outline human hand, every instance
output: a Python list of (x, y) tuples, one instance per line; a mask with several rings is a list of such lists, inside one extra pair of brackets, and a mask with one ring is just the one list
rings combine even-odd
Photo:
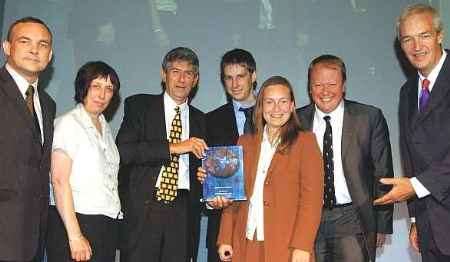
[(232, 261), (233, 250), (231, 245), (221, 244), (218, 249), (218, 253), (221, 260), (222, 261)]
[(292, 262), (309, 262), (311, 257), (310, 253), (306, 251), (298, 249), (294, 249), (292, 253)]
[(82, 235), (75, 237), (69, 237), (69, 245), (72, 259), (76, 261), (87, 261), (91, 259), (92, 255), (92, 250), (89, 241)]
[(231, 200), (221, 196), (216, 196), (218, 197), (212, 198), (214, 199), (207, 202), (209, 206), (215, 209), (221, 209), (227, 207), (233, 203), (233, 200)]
[(417, 228), (415, 223), (412, 223), (410, 227), (409, 238), (410, 244), (415, 251), (420, 252), (420, 250), (418, 236)]
[(376, 246), (378, 248), (382, 248), (384, 246), (386, 238), (386, 234), (381, 233), (377, 233)]
[(387, 185), (393, 185), (392, 189), (387, 193), (374, 201), (374, 205), (383, 205), (392, 204), (398, 202), (404, 201), (412, 197), (415, 193), (414, 189), (411, 183), (409, 178), (402, 177), (400, 178), (386, 178), (380, 179), (380, 183)]
[(203, 139), (194, 137), (189, 138), (189, 139), (182, 141), (178, 143), (170, 143), (169, 146), (169, 150), (171, 154), (181, 154), (188, 153), (192, 152), (196, 157), (200, 159), (204, 156), (205, 151), (208, 147), (206, 143)]
[(205, 180), (207, 175), (206, 170), (201, 167), (198, 167), (196, 175), (198, 181), (202, 184), (204, 183), (204, 179)]

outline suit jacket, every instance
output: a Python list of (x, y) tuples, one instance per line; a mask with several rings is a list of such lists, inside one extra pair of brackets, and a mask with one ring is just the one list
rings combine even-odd
[[(206, 121), (207, 139), (209, 147), (210, 146), (235, 145), (239, 137), (234, 110), (233, 103), (230, 102), (206, 114)], [(214, 209), (212, 210), (207, 209), (206, 213), (208, 216), (208, 223), (206, 243), (208, 249), (216, 250), (216, 242), (220, 224), (221, 210)]]
[[(290, 261), (292, 248), (304, 250), (312, 253), (317, 230), (319, 226), (323, 200), (323, 165), (320, 151), (314, 136), (311, 132), (300, 132), (296, 140), (288, 151), (283, 153), (277, 151), (274, 155), (269, 167), (265, 181), (263, 197), (264, 205), (264, 253), (265, 261)], [(218, 240), (216, 244), (227, 244), (233, 246), (233, 261), (244, 261), (246, 241), (246, 230), (249, 200), (253, 192), (260, 152), (261, 139), (255, 135), (242, 135), (237, 143), (243, 146), (244, 156), (245, 191), (248, 201), (237, 201), (223, 210)]]
[(418, 75), (412, 77), (401, 87), (399, 106), (400, 146), (404, 175), (408, 177), (416, 177), (432, 194), (421, 199), (412, 199), (408, 205), (410, 216), (416, 217), (421, 248), (429, 248), (430, 235), (434, 238), (436, 245), (443, 254), (450, 255), (450, 141), (450, 65), (449, 50), (447, 50), (447, 57), (433, 87), (428, 105), (424, 112), (418, 113)]
[[(373, 206), (373, 200), (387, 193), (390, 189), (381, 185), (378, 181), (382, 178), (393, 177), (392, 156), (388, 128), (384, 117), (380, 109), (370, 106), (351, 101), (344, 100), (344, 114), (341, 147), (342, 145), (342, 162), (344, 174), (353, 205), (358, 211), (363, 230), (365, 231), (370, 254), (374, 259), (376, 248), (376, 233), (392, 234), (393, 205), (385, 206)], [(315, 105), (311, 104), (297, 110), (302, 127), (307, 130), (312, 130), (315, 111)]]
[[(141, 95), (133, 95), (125, 100), (124, 109), (124, 118), (117, 136), (117, 142), (121, 160), (121, 169), (119, 175), (119, 190), (124, 213), (127, 236), (127, 247), (132, 247), (139, 239), (142, 226), (145, 221), (146, 212), (149, 204), (155, 193), (155, 185), (162, 165), (167, 164), (170, 160), (169, 145), (167, 140), (164, 109), (163, 95)], [(200, 227), (200, 203), (201, 187), (196, 178), (196, 171), (202, 162), (190, 153), (189, 158), (190, 182), (190, 191), (189, 195), (191, 204), (189, 227), (192, 231), (192, 236), (189, 244), (192, 251), (192, 256), (196, 258), (198, 246)], [(204, 114), (193, 106), (189, 105), (189, 133), (191, 137), (205, 138), (205, 131)]]
[(0, 130), (0, 254), (0, 260), (15, 261), (29, 261), (35, 256), (42, 237), (39, 232), (45, 233), (49, 196), (49, 182), (50, 156), (53, 134), (53, 121), (55, 114), (55, 104), (48, 94), (38, 88), (40, 103), (42, 110), (44, 142), (42, 147), (40, 133), (35, 128), (32, 116), (27, 109), (25, 101), (16, 84), (6, 69), (3, 66), (0, 70), (0, 122), (2, 126)]

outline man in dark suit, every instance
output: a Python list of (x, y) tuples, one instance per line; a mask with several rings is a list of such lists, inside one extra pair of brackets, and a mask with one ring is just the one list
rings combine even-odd
[[(206, 116), (207, 141), (209, 146), (235, 145), (239, 136), (252, 127), (251, 111), (256, 101), (254, 91), (256, 87), (256, 63), (252, 55), (248, 51), (240, 49), (234, 49), (225, 53), (221, 60), (221, 71), (220, 75), (222, 84), (228, 96), (229, 102), (210, 112)], [(217, 209), (207, 209), (208, 221), (207, 236), (208, 262), (216, 262), (220, 261), (218, 256), (216, 242), (220, 224), (221, 212), (221, 208)]]
[(377, 182), (379, 178), (393, 177), (392, 159), (388, 128), (382, 112), (377, 108), (344, 99), (345, 93), (346, 70), (344, 62), (338, 57), (331, 55), (323, 55), (314, 59), (310, 64), (308, 73), (309, 91), (312, 101), (310, 105), (300, 108), (297, 112), (302, 126), (306, 129), (314, 132), (323, 153), (325, 177), (324, 194), (324, 207), (322, 213), (321, 223), (316, 241), (315, 253), (317, 262), (354, 262), (375, 261), (376, 247), (381, 247), (384, 243), (386, 234), (392, 234), (392, 226), (393, 206), (374, 207), (372, 203), (374, 198), (385, 193), (385, 189)]
[(190, 48), (178, 47), (168, 52), (162, 63), (161, 75), (164, 92), (159, 95), (135, 95), (125, 99), (124, 117), (117, 138), (117, 143), (121, 158), (122, 171), (121, 177), (126, 176), (129, 181), (127, 199), (124, 199), (124, 213), (127, 235), (126, 240), (125, 261), (134, 262), (150, 261), (171, 262), (189, 261), (192, 257), (195, 262), (198, 247), (200, 220), (200, 197), (201, 189), (195, 175), (207, 145), (204, 141), (205, 132), (204, 114), (189, 104), (188, 98), (198, 81), (199, 75), (198, 70), (199, 64), (197, 55)]
[(375, 202), (377, 204), (388, 204), (409, 199), (408, 206), (410, 216), (412, 221), (409, 237), (412, 247), (421, 252), (423, 262), (436, 261), (450, 261), (450, 141), (449, 137), (450, 131), (450, 61), (447, 51), (442, 49), (443, 33), (443, 26), (438, 11), (428, 5), (416, 4), (404, 9), (397, 22), (398, 39), (402, 49), (412, 66), (417, 69), (418, 73), (410, 77), (401, 89), (399, 104), (400, 147), (404, 177), (392, 179), (385, 179), (381, 182), (394, 186), (390, 192)]
[(49, 195), (49, 186), (50, 154), (53, 135), (53, 121), (55, 113), (55, 104), (48, 94), (38, 87), (38, 76), (47, 66), (52, 56), (52, 35), (46, 24), (41, 20), (31, 17), (27, 17), (18, 20), (11, 25), (8, 32), (7, 39), (2, 43), (7, 62), (0, 70), (0, 122), (2, 126), (0, 130), (0, 255), (0, 261), (40, 261), (43, 251), (43, 242), (46, 229)]

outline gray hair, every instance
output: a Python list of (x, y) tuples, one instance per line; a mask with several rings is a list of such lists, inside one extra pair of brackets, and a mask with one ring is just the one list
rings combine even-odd
[(433, 23), (433, 29), (438, 33), (443, 31), (443, 24), (439, 13), (434, 7), (425, 4), (419, 3), (420, 4), (416, 4), (410, 5), (403, 9), (401, 14), (400, 15), (397, 19), (396, 26), (397, 37), (400, 41), (400, 27), (401, 23), (405, 21), (406, 19), (412, 15), (417, 14), (421, 14), (428, 13), (432, 15)]

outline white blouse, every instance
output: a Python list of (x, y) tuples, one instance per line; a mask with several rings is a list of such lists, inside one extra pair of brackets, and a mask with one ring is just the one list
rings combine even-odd
[(257, 168), (256, 176), (252, 193), (249, 204), (249, 208), (247, 220), (246, 234), (246, 238), (250, 240), (254, 239), (255, 231), (256, 233), (256, 241), (264, 241), (264, 207), (263, 203), (264, 199), (264, 184), (267, 174), (269, 168), (277, 147), (279, 143), (279, 140), (274, 143), (274, 145), (271, 144), (268, 138), (267, 127), (265, 127), (261, 144), (260, 153)]
[[(53, 151), (57, 150), (61, 150), (71, 158), (72, 162), (72, 168), (70, 176), (70, 185), (72, 190), (75, 212), (90, 215), (99, 214), (107, 216), (111, 218), (122, 218), (121, 207), (118, 192), (118, 174), (120, 158), (119, 153), (114, 141), (110, 128), (103, 115), (100, 116), (100, 122), (102, 129), (102, 135), (96, 129), (90, 117), (82, 104), (78, 104), (74, 109), (55, 119), (54, 126)], [(50, 204), (55, 206), (55, 201), (52, 187), (50, 184)]]

